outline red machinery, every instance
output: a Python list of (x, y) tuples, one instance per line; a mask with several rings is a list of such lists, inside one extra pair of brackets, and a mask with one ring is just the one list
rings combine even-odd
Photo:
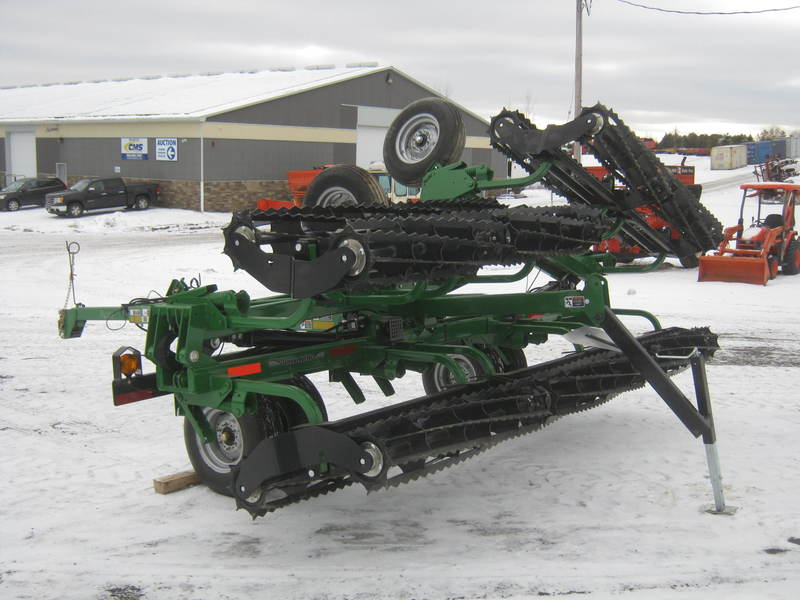
[[(635, 259), (650, 256), (648, 252), (636, 244), (629, 244), (620, 236), (614, 236), (593, 247), (593, 251), (613, 254), (619, 262), (628, 262)], [(646, 206), (635, 208), (652, 229), (668, 232), (672, 239), (680, 239), (680, 232), (664, 219), (659, 216), (650, 208)], [(684, 165), (665, 165), (676, 177), (682, 183), (696, 192), (698, 198), (701, 192), (701, 187), (695, 184), (695, 167)], [(606, 167), (602, 166), (587, 166), (583, 167), (599, 180), (607, 182), (610, 187), (616, 185)], [(696, 266), (693, 257), (681, 260), (682, 265), (688, 268)]]
[[(738, 225), (724, 229), (724, 238), (715, 254), (700, 257), (698, 281), (719, 281), (748, 283), (764, 285), (778, 274), (779, 265), (782, 273), (792, 276), (800, 271), (800, 241), (795, 230), (795, 204), (800, 198), (800, 185), (780, 182), (760, 182), (740, 185), (743, 192)], [(755, 215), (749, 227), (744, 226), (744, 209), (748, 199), (755, 199), (757, 204)], [(782, 213), (769, 212), (769, 206), (782, 205)]]

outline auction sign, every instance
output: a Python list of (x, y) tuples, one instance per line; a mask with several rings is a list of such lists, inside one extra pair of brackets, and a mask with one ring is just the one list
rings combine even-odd
[(178, 159), (178, 147), (177, 138), (155, 138), (156, 150), (156, 161), (169, 161), (176, 162)]
[(121, 138), (121, 160), (148, 160), (148, 138)]

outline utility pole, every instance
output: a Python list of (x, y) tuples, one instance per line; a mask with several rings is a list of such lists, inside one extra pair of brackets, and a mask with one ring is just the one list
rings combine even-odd
[[(576, 0), (576, 32), (575, 55), (575, 74), (574, 91), (575, 89), (573, 118), (576, 118), (582, 109), (582, 17), (583, 9), (586, 4), (586, 0)], [(573, 155), (575, 160), (580, 163), (581, 161), (581, 145), (577, 140), (573, 144)], [(588, 14), (589, 7), (586, 6)]]

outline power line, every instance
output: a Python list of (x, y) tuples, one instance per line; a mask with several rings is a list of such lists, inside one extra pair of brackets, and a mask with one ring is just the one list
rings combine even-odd
[(746, 11), (714, 12), (692, 11), (685, 11), (659, 8), (645, 5), (626, 0), (617, 0), (621, 3), (649, 10), (667, 13), (690, 15), (729, 15), (752, 14), (756, 14), (774, 12), (779, 12), (793, 10), (800, 8), (800, 4), (788, 7)]

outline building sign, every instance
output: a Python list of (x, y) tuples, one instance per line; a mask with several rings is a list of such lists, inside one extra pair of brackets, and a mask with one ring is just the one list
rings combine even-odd
[(147, 138), (121, 138), (121, 160), (148, 160), (148, 142)]
[(155, 138), (156, 148), (156, 161), (169, 161), (176, 162), (178, 159), (178, 149), (177, 138)]

